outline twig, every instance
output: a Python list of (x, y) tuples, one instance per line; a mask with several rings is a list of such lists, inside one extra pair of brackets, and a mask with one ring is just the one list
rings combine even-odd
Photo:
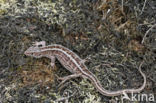
[(122, 1), (122, 13), (123, 11), (123, 0)]
[(156, 25), (156, 24), (154, 25), (147, 31), (146, 32), (143, 38), (141, 43), (143, 44), (147, 35)]
[(147, 0), (145, 0), (141, 13), (142, 14), (144, 10)]
[(73, 93), (73, 94), (69, 96), (69, 95), (66, 97), (62, 97), (57, 99), (56, 102), (65, 101), (67, 102), (69, 98), (73, 97), (74, 96), (76, 92)]

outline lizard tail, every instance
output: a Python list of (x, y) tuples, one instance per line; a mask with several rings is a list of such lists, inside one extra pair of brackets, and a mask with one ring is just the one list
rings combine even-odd
[(116, 96), (121, 95), (125, 93), (136, 93), (140, 92), (145, 88), (146, 84), (146, 75), (142, 72), (141, 67), (143, 63), (144, 62), (142, 62), (139, 67), (139, 71), (142, 76), (144, 80), (144, 82), (142, 86), (136, 89), (126, 89), (115, 91), (110, 91), (103, 88), (100, 82), (92, 72), (91, 74), (93, 75), (88, 75), (89, 77), (88, 78), (93, 84), (96, 89), (102, 94), (106, 96)]

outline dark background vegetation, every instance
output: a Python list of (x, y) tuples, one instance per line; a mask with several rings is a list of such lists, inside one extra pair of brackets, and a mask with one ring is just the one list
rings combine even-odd
[[(0, 75), (0, 103), (58, 103), (62, 102), (71, 103), (117, 103), (114, 101), (120, 101), (121, 97), (107, 97), (99, 94), (90, 82), (81, 78), (71, 80), (59, 87), (58, 86), (60, 82), (57, 77), (62, 77), (70, 74), (57, 60), (55, 68), (49, 67), (50, 60), (46, 58), (37, 59), (25, 56), (24, 51), (36, 41), (45, 41), (49, 44), (60, 44), (70, 49), (80, 56), (83, 59), (87, 59), (86, 65), (90, 71), (96, 75), (104, 87), (109, 90), (117, 90), (127, 88), (136, 88), (142, 85), (143, 79), (137, 70), (141, 62), (144, 61), (142, 68), (147, 77), (147, 81), (146, 88), (141, 92), (143, 93), (156, 95), (156, 20), (156, 0), (102, 0), (104, 1), (97, 0), (0, 0)], [(129, 103), (129, 101), (125, 102)]]

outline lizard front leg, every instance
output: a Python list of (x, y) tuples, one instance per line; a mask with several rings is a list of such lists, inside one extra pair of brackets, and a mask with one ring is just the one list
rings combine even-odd
[(51, 56), (50, 59), (51, 59), (51, 63), (50, 64), (52, 67), (53, 69), (55, 66), (55, 60), (56, 60), (55, 56)]
[(86, 64), (84, 63), (91, 59), (90, 56), (86, 58), (81, 60), (80, 62), (83, 64)]

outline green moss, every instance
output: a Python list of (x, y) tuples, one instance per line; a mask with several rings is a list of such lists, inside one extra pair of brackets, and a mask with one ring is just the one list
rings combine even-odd
[(0, 0), (1, 5), (2, 4), (6, 2), (6, 0)]
[(0, 15), (2, 15), (7, 11), (5, 10), (0, 9)]

